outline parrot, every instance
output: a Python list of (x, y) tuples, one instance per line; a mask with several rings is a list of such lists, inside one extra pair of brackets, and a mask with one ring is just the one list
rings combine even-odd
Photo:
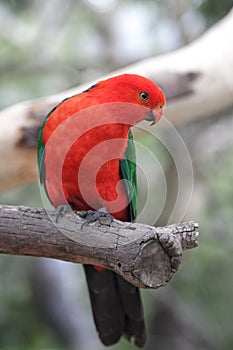
[[(145, 119), (153, 125), (162, 117), (166, 99), (162, 90), (158, 85), (148, 78), (135, 74), (124, 73), (98, 82), (83, 91), (65, 99), (52, 109), (45, 118), (39, 132), (38, 141), (38, 162), (40, 183), (54, 209), (67, 204), (75, 211), (100, 212), (103, 207), (113, 217), (122, 221), (134, 221), (137, 215), (136, 206), (137, 189), (136, 158), (132, 127)], [(134, 340), (135, 346), (143, 348), (146, 342), (146, 331), (143, 308), (139, 288), (131, 284), (118, 274), (101, 266), (94, 266), (86, 264), (84, 268), (95, 326), (100, 339), (105, 346), (109, 346), (119, 341), (123, 335), (128, 341)]]

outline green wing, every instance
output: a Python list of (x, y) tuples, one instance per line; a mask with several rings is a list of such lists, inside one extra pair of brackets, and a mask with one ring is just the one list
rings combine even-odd
[(40, 181), (40, 183), (44, 185), (45, 183), (45, 168), (44, 159), (45, 145), (42, 139), (43, 130), (45, 125), (48, 118), (53, 112), (57, 107), (57, 106), (51, 110), (45, 118), (41, 127), (39, 131), (37, 145), (37, 151), (38, 165), (38, 169)]
[(42, 139), (43, 130), (46, 123), (49, 117), (56, 109), (59, 105), (70, 98), (71, 97), (68, 97), (63, 100), (49, 112), (45, 118), (41, 127), (39, 131), (37, 143), (37, 151), (38, 165), (38, 169), (39, 173), (40, 183), (44, 185), (45, 183), (45, 166), (44, 161), (45, 145)]
[(122, 160), (120, 162), (120, 168), (123, 179), (126, 180), (125, 183), (126, 190), (129, 198), (131, 198), (128, 209), (129, 211), (129, 220), (133, 221), (136, 217), (136, 203), (137, 189), (136, 168), (136, 157), (135, 148), (133, 140), (133, 136), (131, 130), (130, 130), (128, 134), (128, 142), (127, 147)]

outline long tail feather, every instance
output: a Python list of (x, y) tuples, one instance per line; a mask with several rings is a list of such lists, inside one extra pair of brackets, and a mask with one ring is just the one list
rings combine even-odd
[(144, 347), (146, 340), (146, 335), (142, 305), (139, 290), (138, 288), (130, 284), (121, 277), (109, 270), (97, 271), (92, 265), (84, 265), (91, 302), (95, 324), (100, 338), (104, 345), (111, 345), (117, 342), (123, 334), (127, 340), (131, 341), (131, 337), (135, 337), (135, 344), (139, 347)]

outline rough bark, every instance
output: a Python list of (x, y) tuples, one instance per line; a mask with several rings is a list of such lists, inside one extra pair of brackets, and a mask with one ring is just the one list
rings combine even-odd
[(0, 206), (0, 253), (6, 254), (25, 255), (58, 259), (76, 263), (100, 265), (115, 271), (133, 284), (145, 288), (157, 288), (166, 284), (177, 270), (181, 262), (182, 250), (196, 247), (198, 234), (197, 230), (198, 224), (191, 222), (160, 227), (154, 227), (137, 223), (127, 223), (102, 217), (95, 222), (86, 224), (84, 217), (86, 212), (75, 213), (71, 211), (59, 217), (57, 224), (55, 212), (47, 212), (43, 209), (33, 209), (28, 207)]

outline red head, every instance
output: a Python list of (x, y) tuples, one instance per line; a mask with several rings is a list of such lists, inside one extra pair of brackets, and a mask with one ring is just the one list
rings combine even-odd
[(145, 119), (145, 120), (152, 121), (152, 125), (153, 124), (158, 121), (161, 117), (163, 113), (163, 108), (166, 104), (166, 100), (164, 95), (162, 91), (155, 83), (148, 79), (144, 77), (134, 74), (123, 74), (97, 83), (93, 91), (99, 88), (105, 101), (112, 102), (122, 102), (135, 103), (146, 107), (150, 110)]

